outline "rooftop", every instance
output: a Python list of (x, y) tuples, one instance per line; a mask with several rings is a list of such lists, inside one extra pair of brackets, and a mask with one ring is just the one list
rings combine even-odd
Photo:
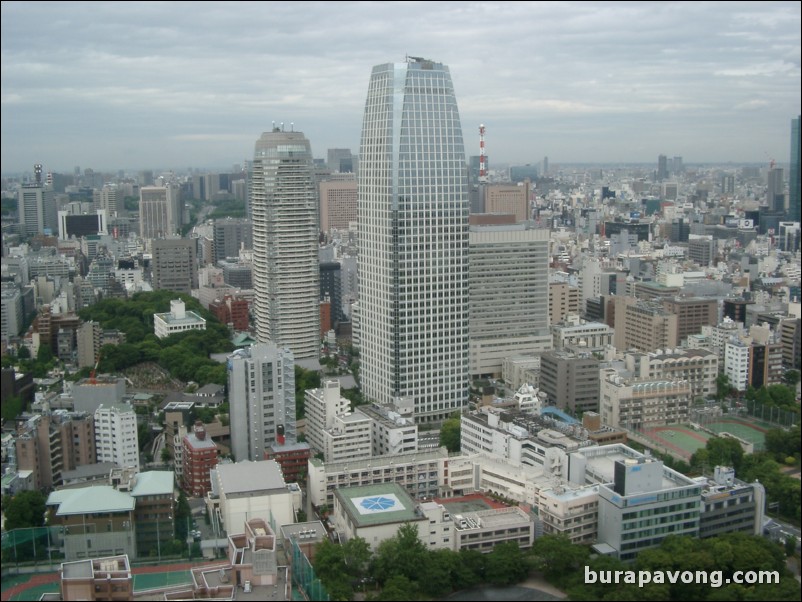
[[(588, 472), (592, 473), (593, 480), (600, 483), (614, 483), (615, 461), (651, 459), (649, 460), (656, 461), (656, 459), (646, 456), (623, 444), (608, 445), (584, 448), (575, 452), (583, 455), (586, 459), (586, 467)], [(694, 481), (675, 471), (664, 466), (661, 487), (664, 490), (693, 485)]]
[(335, 496), (353, 524), (359, 527), (367, 527), (385, 524), (410, 522), (423, 520), (424, 517), (417, 513), (415, 503), (406, 491), (397, 483), (387, 483), (335, 489)]
[(154, 319), (158, 318), (169, 325), (193, 324), (200, 323), (205, 323), (205, 319), (204, 319), (196, 313), (188, 309), (185, 313), (185, 317), (181, 318), (177, 318), (170, 312), (160, 313), (154, 314)]
[(131, 495), (118, 491), (110, 486), (94, 486), (84, 488), (54, 491), (49, 496), (47, 500), (47, 506), (58, 506), (56, 516), (79, 515), (97, 513), (111, 513), (133, 511), (135, 504), (135, 500)]
[(246, 461), (228, 464), (218, 464), (216, 469), (220, 486), (220, 493), (227, 495), (233, 495), (246, 493), (265, 492), (273, 490), (281, 490), (286, 491), (286, 485), (279, 464), (271, 459), (261, 461)]
[(172, 495), (174, 491), (174, 475), (173, 471), (148, 471), (137, 474), (135, 478), (135, 484), (130, 494), (135, 497), (149, 495)]

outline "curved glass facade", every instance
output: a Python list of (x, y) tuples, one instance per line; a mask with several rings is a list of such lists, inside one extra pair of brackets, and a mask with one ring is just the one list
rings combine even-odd
[(417, 422), (440, 421), (467, 403), (469, 382), (468, 313), (468, 211), (467, 176), (461, 123), (448, 67), (418, 58), (403, 63), (379, 65), (373, 69), (366, 102), (360, 150), (359, 196), (360, 276), (360, 302), (363, 388), (367, 398), (386, 403), (404, 399), (412, 400)]

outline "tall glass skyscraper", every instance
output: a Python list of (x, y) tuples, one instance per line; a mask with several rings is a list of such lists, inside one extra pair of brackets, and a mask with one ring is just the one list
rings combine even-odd
[(295, 360), (318, 358), (320, 346), (317, 199), (313, 173), (313, 159), (309, 142), (301, 132), (284, 132), (277, 128), (263, 134), (256, 143), (250, 183), (250, 201), (253, 223), (253, 281), (255, 296), (254, 304), (257, 339), (291, 349)]
[(362, 379), (365, 397), (383, 403), (393, 402), (413, 405), (416, 422), (440, 421), (467, 404), (469, 381), (468, 299), (468, 202), (467, 179), (462, 130), (450, 73), (446, 65), (418, 58), (408, 58), (407, 62), (375, 66), (371, 74), (364, 116), (360, 152), (359, 199), (359, 253)]

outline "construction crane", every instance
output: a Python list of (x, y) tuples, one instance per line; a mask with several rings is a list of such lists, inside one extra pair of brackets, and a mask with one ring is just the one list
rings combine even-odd
[(93, 385), (96, 384), (96, 374), (99, 363), (101, 360), (101, 353), (99, 353), (98, 358), (94, 367), (90, 372), (89, 381), (89, 383)]

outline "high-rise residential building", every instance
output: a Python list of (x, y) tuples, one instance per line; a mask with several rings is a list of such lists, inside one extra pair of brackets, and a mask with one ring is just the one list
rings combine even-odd
[(320, 195), (320, 230), (324, 232), (334, 229), (343, 231), (348, 229), (350, 222), (357, 222), (357, 183), (354, 174), (340, 174), (340, 177), (325, 180), (319, 183)]
[(313, 171), (313, 161), (310, 143), (301, 132), (287, 132), (275, 129), (263, 134), (256, 143), (251, 180), (251, 203), (253, 231), (253, 283), (255, 291), (254, 308), (257, 340), (290, 348), (296, 360), (318, 358), (320, 345), (319, 327), (318, 219), (316, 186)]
[(42, 168), (41, 164), (34, 165), (35, 179), (32, 183), (23, 185), (19, 190), (18, 197), (18, 212), (21, 235), (30, 237), (47, 233), (56, 235), (58, 231), (58, 218), (54, 188), (42, 180)]
[(265, 459), (265, 454), (273, 444), (296, 443), (296, 424), (294, 364), (293, 355), (289, 349), (282, 349), (270, 343), (260, 343), (235, 351), (228, 359), (228, 383), (232, 450), (237, 461), (259, 461)]
[(468, 303), (468, 197), (463, 139), (457, 104), (447, 65), (410, 56), (405, 63), (385, 64), (373, 67), (366, 103), (361, 141), (359, 190), (360, 248), (359, 258), (362, 377), (365, 396), (381, 404), (412, 399), (416, 422), (441, 421), (467, 403), (469, 379)]
[(132, 467), (139, 468), (139, 459), (136, 415), (131, 407), (120, 404), (102, 404), (94, 411), (95, 439), (95, 445), (98, 462), (112, 462), (121, 468)]
[(791, 144), (789, 178), (789, 203), (788, 216), (789, 220), (796, 222), (800, 222), (800, 203), (802, 203), (802, 196), (800, 196), (800, 188), (802, 184), (802, 167), (801, 163), (802, 153), (802, 140), (800, 137), (800, 115), (796, 119), (792, 119), (791, 128)]
[(157, 290), (164, 289), (179, 292), (190, 293), (192, 289), (198, 288), (198, 270), (196, 258), (196, 239), (169, 238), (154, 240), (152, 244), (152, 289)]
[(140, 187), (140, 202), (139, 206), (140, 220), (140, 236), (145, 239), (152, 239), (177, 234), (182, 224), (182, 212), (179, 189), (170, 185), (162, 187)]
[(536, 229), (531, 221), (518, 224), (501, 226), (471, 226), (469, 236), (469, 280), (470, 374), (477, 376), (491, 375), (500, 377), (504, 358), (514, 355), (534, 355), (552, 348), (552, 339), (549, 327), (549, 285), (548, 281), (549, 259), (549, 229)]

